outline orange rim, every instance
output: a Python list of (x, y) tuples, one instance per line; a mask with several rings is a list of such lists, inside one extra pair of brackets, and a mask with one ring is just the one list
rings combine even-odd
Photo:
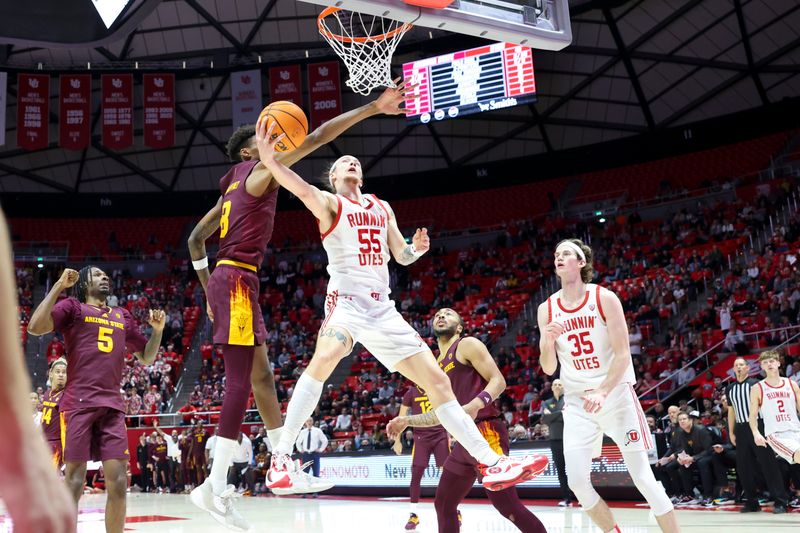
[(323, 22), (325, 18), (341, 10), (340, 8), (332, 7), (327, 7), (322, 11), (318, 17), (318, 28), (320, 33), (325, 37), (336, 40), (343, 43), (365, 43), (369, 41), (381, 41), (405, 32), (413, 27), (410, 23), (403, 23), (396, 28), (388, 32), (374, 36), (366, 37), (350, 37), (336, 34), (329, 31)]

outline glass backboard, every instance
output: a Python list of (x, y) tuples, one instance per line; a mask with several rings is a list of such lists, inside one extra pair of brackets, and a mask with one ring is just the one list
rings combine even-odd
[(414, 25), (481, 37), (489, 40), (519, 44), (539, 49), (560, 50), (569, 45), (572, 39), (567, 0), (455, 0), (445, 9), (433, 9), (410, 5), (401, 0), (300, 0), (305, 2), (394, 19)]

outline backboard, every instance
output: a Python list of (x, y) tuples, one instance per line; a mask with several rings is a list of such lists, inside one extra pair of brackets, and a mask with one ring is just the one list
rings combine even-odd
[(394, 19), (414, 25), (481, 37), (489, 40), (519, 44), (539, 49), (560, 50), (571, 43), (572, 37), (567, 0), (456, 0), (443, 10), (412, 6), (401, 0), (300, 0), (305, 2)]

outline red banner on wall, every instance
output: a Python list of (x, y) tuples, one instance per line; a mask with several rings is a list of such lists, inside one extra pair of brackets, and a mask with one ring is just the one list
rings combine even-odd
[(143, 133), (145, 146), (160, 149), (173, 146), (175, 137), (175, 107), (174, 74), (144, 74), (143, 79), (143, 88), (144, 124)]
[(59, 107), (59, 146), (66, 149), (79, 150), (87, 148), (90, 144), (91, 131), (90, 124), (91, 102), (91, 75), (60, 75)]
[(270, 101), (291, 101), (302, 108), (301, 78), (299, 65), (287, 65), (289, 66), (274, 67), (269, 69)]
[(101, 75), (102, 129), (102, 142), (106, 147), (116, 150), (127, 148), (133, 144), (133, 76), (129, 74)]
[(317, 128), (327, 121), (341, 114), (342, 107), (339, 68), (339, 63), (334, 61), (308, 65), (309, 103), (311, 129)]
[(18, 146), (27, 150), (35, 150), (47, 147), (49, 140), (49, 75), (19, 74), (18, 79), (17, 108), (17, 142)]

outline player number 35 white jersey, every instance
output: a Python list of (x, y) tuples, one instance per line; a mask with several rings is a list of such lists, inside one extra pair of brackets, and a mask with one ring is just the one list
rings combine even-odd
[[(600, 299), (601, 286), (587, 283), (584, 299), (573, 309), (567, 308), (561, 299), (561, 290), (550, 296), (547, 302), (548, 308), (548, 322), (553, 321), (563, 324), (564, 330), (555, 343), (556, 351), (561, 368), (560, 377), (567, 393), (578, 393), (599, 387), (607, 375), (614, 355)], [(621, 381), (635, 383), (635, 375), (631, 364), (626, 371)]]
[(385, 297), (390, 293), (388, 265), (390, 257), (388, 243), (389, 213), (387, 207), (373, 195), (363, 195), (361, 204), (341, 195), (336, 195), (338, 210), (331, 228), (321, 236), (323, 245), (328, 257), (328, 271), (330, 278), (328, 285), (328, 293), (337, 291), (341, 294), (351, 294), (366, 293)]
[(797, 413), (795, 392), (791, 386), (790, 380), (786, 378), (781, 378), (781, 386), (773, 387), (764, 380), (757, 383), (761, 390), (762, 399), (760, 410), (764, 421), (765, 435), (786, 431), (797, 430), (800, 426)]

